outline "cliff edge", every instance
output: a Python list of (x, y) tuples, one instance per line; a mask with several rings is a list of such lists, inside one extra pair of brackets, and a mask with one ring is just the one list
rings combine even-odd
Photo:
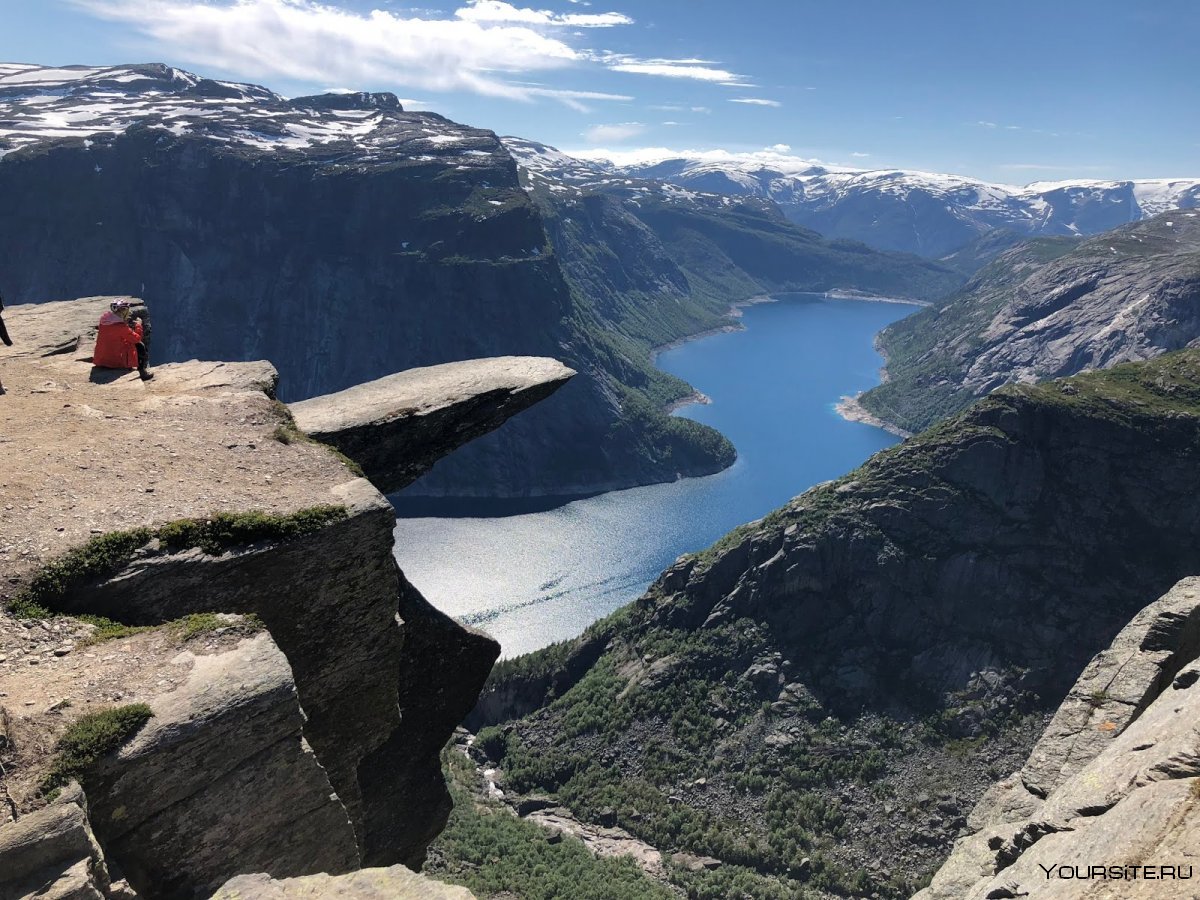
[[(302, 433), (274, 394), (276, 372), (268, 363), (184, 363), (160, 366), (153, 381), (90, 366), (92, 327), (110, 298), (89, 298), (6, 310), (16, 352), (5, 360), (5, 395), (0, 401), (0, 602), (0, 757), (4, 770), (0, 839), (40, 810), (75, 804), (103, 854), (90, 864), (89, 891), (108, 892), (105, 868), (143, 897), (206, 897), (235, 875), (261, 873), (281, 879), (399, 864), (418, 867), (451, 808), (437, 754), (473, 702), (500, 648), (490, 637), (459, 625), (431, 607), (405, 579), (392, 556), (393, 511), (385, 499), (347, 460)], [(396, 438), (400, 452), (444, 453), (519, 410), (519, 404), (481, 418), (479, 393), (466, 389), (443, 405), (471, 407), (477, 427), (464, 431), (451, 413), (444, 429), (423, 425), (423, 442)], [(560, 366), (542, 388), (543, 396), (566, 379)]]
[(1083, 671), (1021, 770), (989, 789), (967, 820), (973, 832), (957, 841), (951, 856), (915, 900), (975, 900), (1032, 896), (1054, 900), (1094, 897), (1161, 899), (1195, 897), (1194, 872), (1200, 861), (1200, 690), (1200, 578), (1187, 578), (1141, 612)]

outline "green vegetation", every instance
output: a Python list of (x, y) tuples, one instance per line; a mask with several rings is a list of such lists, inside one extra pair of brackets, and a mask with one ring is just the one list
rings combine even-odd
[(93, 615), (81, 615), (73, 617), (79, 621), (96, 626), (97, 630), (77, 645), (81, 647), (92, 646), (106, 642), (156, 630), (165, 627), (181, 641), (185, 642), (195, 637), (212, 632), (223, 627), (235, 628), (243, 632), (254, 632), (265, 630), (265, 625), (256, 614), (240, 615), (231, 618), (215, 613), (197, 613), (169, 622), (165, 626), (151, 625), (130, 626), (105, 617)]
[(92, 646), (112, 640), (119, 639), (154, 630), (158, 626), (132, 626), (118, 622), (106, 617), (86, 614), (74, 617), (79, 621), (96, 626), (97, 630), (86, 639), (79, 642), (78, 647)]
[[(215, 514), (205, 519), (184, 519), (157, 528), (139, 528), (100, 535), (44, 566), (8, 606), (11, 613), (20, 618), (45, 618), (54, 614), (54, 607), (76, 587), (113, 575), (131, 561), (137, 552), (157, 539), (168, 553), (196, 547), (211, 555), (218, 555), (231, 548), (268, 540), (289, 540), (316, 532), (332, 523), (346, 518), (348, 514), (343, 506), (323, 505), (281, 515), (258, 512)], [(109, 620), (97, 621), (102, 630), (118, 625)]]
[(1078, 414), (1130, 424), (1152, 417), (1172, 418), (1181, 415), (1200, 416), (1200, 350), (1183, 350), (1166, 354), (1145, 362), (1128, 363), (1103, 370), (1084, 373), (1058, 381), (1007, 389), (1014, 392), (1060, 408), (1064, 407)]
[[(748, 618), (699, 630), (623, 627), (618, 643), (545, 710), (555, 739), (531, 743), (522, 730), (482, 729), (476, 745), (503, 766), (507, 787), (519, 793), (536, 792), (554, 795), (584, 821), (598, 821), (610, 811), (619, 826), (665, 852), (677, 850), (716, 857), (725, 864), (718, 872), (673, 871), (672, 881), (697, 896), (721, 896), (733, 886), (753, 898), (800, 897), (813, 888), (853, 896), (863, 876), (843, 870), (826, 851), (844, 829), (845, 815), (829, 790), (842, 782), (870, 783), (885, 771), (885, 756), (880, 750), (845, 754), (846, 728), (832, 718), (809, 728), (789, 748), (756, 751), (734, 768), (714, 758), (713, 749), (721, 740), (717, 714), (736, 733), (770, 718), (754, 687), (738, 676), (769, 639), (764, 626)], [(751, 827), (732, 812), (717, 814), (680, 799), (699, 775), (729, 783), (758, 810)], [(584, 748), (615, 745), (644, 722), (652, 727), (635, 752), (632, 770), (614, 767)]]
[(137, 550), (149, 543), (154, 533), (148, 528), (137, 528), (127, 531), (113, 532), (95, 537), (82, 546), (49, 563), (40, 570), (10, 605), (10, 611), (19, 618), (37, 618), (51, 616), (51, 605), (76, 585), (105, 577), (118, 570), (129, 561)]
[(549, 684), (553, 677), (561, 674), (566, 667), (569, 659), (584, 646), (597, 643), (606, 643), (612, 635), (632, 619), (635, 607), (628, 605), (593, 623), (578, 637), (557, 642), (535, 652), (497, 661), (489, 675), (483, 692), (496, 685), (527, 683), (545, 679), (550, 690), (553, 686)]
[(424, 871), (433, 877), (468, 887), (482, 900), (499, 895), (519, 897), (523, 900), (557, 900), (568, 897), (574, 900), (671, 900), (677, 894), (647, 877), (629, 857), (598, 859), (580, 841), (569, 837), (557, 839), (536, 824), (520, 819), (502, 805), (478, 800), (469, 789), (476, 777), (472, 763), (452, 747), (443, 752), (443, 765), (455, 804), (446, 827), (432, 846)]
[(324, 527), (348, 517), (345, 507), (336, 505), (322, 505), (283, 515), (277, 515), (259, 512), (235, 513), (217, 513), (203, 519), (183, 519), (162, 526), (157, 533), (159, 539), (168, 551), (173, 552), (195, 547), (210, 555), (219, 555), (229, 549), (268, 540), (275, 541), (290, 540), (320, 531)]
[(56, 755), (47, 774), (40, 785), (40, 792), (47, 794), (72, 778), (79, 778), (94, 764), (140, 730), (153, 714), (149, 706), (142, 702), (108, 709), (84, 715), (70, 726), (58, 742)]
[(242, 631), (255, 632), (265, 630), (265, 625), (257, 615), (251, 614), (237, 617), (236, 621), (230, 621), (228, 617), (213, 613), (199, 613), (187, 616), (169, 623), (168, 627), (184, 642), (200, 636), (214, 632), (222, 628), (236, 628)]

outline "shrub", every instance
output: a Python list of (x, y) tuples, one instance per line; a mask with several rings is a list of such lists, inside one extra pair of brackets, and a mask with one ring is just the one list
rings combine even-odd
[(258, 512), (236, 513), (217, 513), (204, 519), (185, 519), (170, 523), (159, 529), (158, 536), (166, 550), (177, 551), (196, 547), (211, 555), (218, 555), (231, 547), (243, 546), (266, 540), (288, 540), (314, 533), (331, 523), (348, 517), (344, 506), (324, 505), (301, 510), (282, 516)]
[(507, 742), (504, 733), (498, 728), (494, 726), (489, 726), (480, 730), (476, 736), (475, 745), (481, 749), (491, 761), (502, 762), (507, 752)]
[(73, 778), (77, 778), (103, 757), (116, 749), (126, 740), (136, 734), (153, 715), (149, 705), (137, 703), (86, 714), (72, 724), (58, 741), (56, 755), (40, 787), (41, 793), (46, 794)]
[(117, 571), (129, 561), (137, 550), (147, 544), (152, 538), (151, 529), (137, 528), (127, 531), (118, 531), (94, 537), (82, 546), (71, 551), (44, 566), (10, 605), (10, 610), (15, 616), (25, 618), (45, 618), (51, 615), (50, 606), (72, 587), (83, 582), (102, 578)]

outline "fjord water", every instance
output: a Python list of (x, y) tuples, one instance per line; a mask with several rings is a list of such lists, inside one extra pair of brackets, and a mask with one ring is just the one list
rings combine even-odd
[(659, 367), (684, 379), (712, 399), (710, 405), (692, 404), (677, 412), (717, 428), (734, 442), (740, 456), (731, 468), (712, 476), (603, 494), (539, 512), (497, 516), (495, 503), (469, 517), (406, 517), (404, 499), (399, 500), (395, 555), (408, 578), (438, 608), (497, 637), (506, 656), (518, 655), (578, 634), (589, 624), (637, 597), (681, 553), (702, 549), (738, 525), (762, 516), (816, 483), (842, 475), (897, 439), (876, 427), (843, 420), (834, 409), (839, 398), (875, 386), (882, 361), (872, 345), (875, 333), (914, 310), (910, 305), (869, 301), (826, 299), (820, 295), (794, 294), (743, 309), (744, 330), (710, 335), (664, 351), (658, 358)]

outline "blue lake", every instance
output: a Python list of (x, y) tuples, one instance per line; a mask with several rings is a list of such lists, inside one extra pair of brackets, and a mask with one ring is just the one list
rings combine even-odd
[(651, 581), (682, 553), (702, 549), (734, 527), (760, 517), (815, 484), (842, 475), (897, 439), (877, 428), (843, 420), (834, 409), (839, 398), (877, 385), (881, 361), (872, 344), (878, 330), (915, 310), (908, 305), (794, 294), (743, 309), (744, 330), (707, 336), (660, 353), (659, 367), (685, 379), (713, 402), (686, 406), (677, 413), (717, 427), (736, 444), (739, 456), (734, 466), (714, 476), (602, 494), (541, 512), (485, 518), (398, 518), (396, 530), (396, 557), (407, 576), (433, 604), (454, 617), (490, 632), (501, 642), (504, 656), (514, 656), (578, 634), (589, 624), (639, 596)]

